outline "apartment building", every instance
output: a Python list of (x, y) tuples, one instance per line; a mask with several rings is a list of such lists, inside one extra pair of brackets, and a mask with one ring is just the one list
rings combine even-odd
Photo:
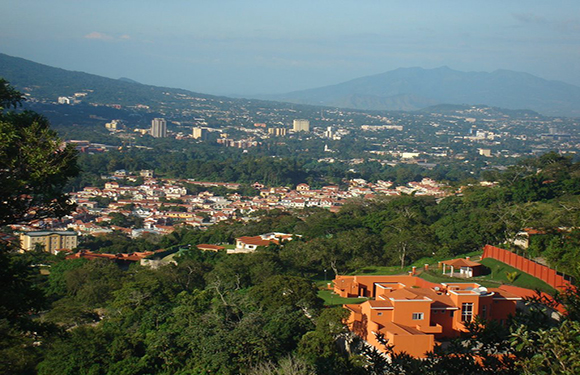
[(44, 251), (55, 254), (63, 250), (71, 250), (77, 247), (78, 241), (78, 236), (76, 232), (70, 231), (32, 231), (30, 232), (24, 232), (20, 234), (21, 251), (30, 251), (36, 249), (37, 243), (44, 247)]

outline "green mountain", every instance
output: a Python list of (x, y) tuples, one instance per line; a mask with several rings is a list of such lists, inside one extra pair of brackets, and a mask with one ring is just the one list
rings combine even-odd
[(355, 79), (344, 83), (269, 97), (269, 99), (305, 104), (333, 106), (369, 110), (415, 110), (439, 104), (464, 104), (485, 105), (510, 109), (530, 109), (546, 115), (580, 117), (580, 87), (556, 81), (550, 81), (525, 73), (503, 70), (498, 70), (492, 73), (480, 72), (461, 72), (445, 67), (435, 69), (403, 68), (381, 74)]
[(70, 71), (41, 64), (24, 59), (0, 54), (0, 76), (8, 80), (14, 87), (38, 100), (56, 101), (60, 96), (72, 96), (76, 93), (87, 93), (83, 98), (84, 102), (103, 104), (118, 104), (123, 106), (146, 105), (157, 110), (171, 105), (179, 107), (179, 98), (189, 97), (193, 96), (197, 98), (218, 98), (208, 95), (195, 93), (185, 90), (145, 85), (125, 78), (119, 79), (112, 79), (82, 72)]

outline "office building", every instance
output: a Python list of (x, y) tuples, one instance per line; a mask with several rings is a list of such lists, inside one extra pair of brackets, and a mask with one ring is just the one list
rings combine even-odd
[(309, 132), (310, 128), (310, 125), (309, 120), (301, 119), (295, 119), (293, 122), (293, 131), (296, 132), (304, 131), (305, 132)]
[(203, 128), (195, 127), (192, 130), (192, 135), (194, 139), (198, 139), (205, 140), (207, 137), (207, 130)]
[(161, 118), (156, 118), (152, 120), (151, 132), (151, 136), (155, 137), (156, 138), (163, 138), (167, 137), (167, 128), (165, 119)]
[(332, 139), (334, 136), (334, 131), (332, 126), (328, 126), (326, 131), (324, 133), (324, 137), (330, 139)]
[(269, 128), (268, 130), (268, 134), (274, 136), (285, 136), (287, 133), (287, 129), (285, 128)]

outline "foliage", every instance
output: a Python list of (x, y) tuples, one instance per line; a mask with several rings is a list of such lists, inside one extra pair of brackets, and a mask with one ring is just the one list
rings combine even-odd
[(77, 154), (72, 146), (63, 146), (56, 133), (50, 129), (48, 120), (41, 115), (28, 111), (18, 113), (11, 111), (3, 112), (2, 107), (16, 106), (22, 99), (4, 80), (0, 80), (0, 202), (0, 226), (41, 218), (61, 216), (69, 212), (74, 206), (62, 191), (68, 180), (79, 172), (76, 163)]

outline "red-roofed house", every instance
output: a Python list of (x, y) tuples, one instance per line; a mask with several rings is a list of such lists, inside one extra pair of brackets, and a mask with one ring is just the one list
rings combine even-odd
[(228, 250), (228, 253), (246, 253), (255, 251), (259, 246), (268, 246), (272, 243), (278, 244), (279, 242), (278, 240), (274, 239), (271, 240), (265, 239), (259, 236), (255, 236), (251, 237), (244, 236), (242, 237), (236, 238), (236, 248), (233, 250)]
[(463, 277), (467, 278), (482, 275), (483, 265), (479, 263), (471, 261), (469, 258), (464, 259), (462, 258), (457, 258), (440, 262), (443, 266), (443, 274), (447, 273), (446, 272), (446, 266), (450, 266), (449, 276)]
[(226, 249), (225, 248), (225, 247), (217, 245), (207, 244), (199, 244), (196, 246), (199, 250), (208, 251), (217, 251), (215, 252)]
[(337, 276), (335, 280), (335, 291), (345, 294), (358, 288), (358, 295), (371, 295), (375, 298), (357, 305), (349, 304), (344, 307), (351, 311), (347, 322), (349, 329), (378, 350), (384, 351), (384, 345), (378, 338), (383, 337), (393, 347), (395, 352), (406, 352), (415, 357), (425, 357), (425, 353), (433, 350), (436, 340), (455, 337), (465, 330), (464, 323), (471, 321), (477, 316), (502, 322), (515, 313), (517, 303), (521, 298), (505, 290), (495, 289), (487, 289), (475, 283), (453, 283), (433, 284), (412, 276)]

